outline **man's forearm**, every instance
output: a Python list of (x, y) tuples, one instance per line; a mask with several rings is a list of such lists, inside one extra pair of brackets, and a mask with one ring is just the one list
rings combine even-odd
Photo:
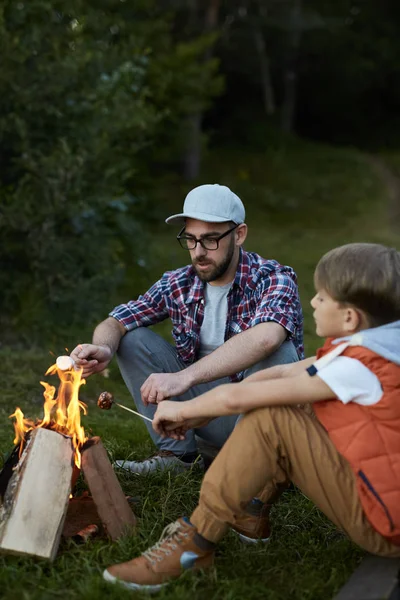
[(213, 352), (184, 370), (191, 386), (201, 383), (232, 375), (246, 369), (264, 359), (276, 350), (286, 338), (286, 332), (281, 326), (275, 323), (262, 323), (250, 329), (235, 336), (227, 341)]
[(100, 346), (107, 346), (111, 351), (114, 355), (119, 346), (121, 338), (125, 335), (126, 331), (121, 323), (112, 317), (109, 317), (99, 324), (96, 328), (93, 334), (93, 344)]

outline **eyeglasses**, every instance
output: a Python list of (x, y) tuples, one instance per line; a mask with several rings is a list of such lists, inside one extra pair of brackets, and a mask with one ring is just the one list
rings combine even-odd
[(219, 236), (207, 236), (200, 239), (193, 236), (182, 235), (185, 229), (185, 227), (181, 230), (177, 236), (177, 239), (182, 248), (188, 250), (194, 250), (198, 243), (206, 250), (217, 250), (219, 246), (219, 241), (236, 229), (239, 225), (236, 225)]

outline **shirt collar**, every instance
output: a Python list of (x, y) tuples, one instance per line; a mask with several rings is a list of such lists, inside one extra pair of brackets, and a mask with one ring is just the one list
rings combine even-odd
[(189, 271), (189, 275), (193, 280), (188, 296), (186, 300), (186, 304), (189, 304), (200, 301), (204, 296), (204, 284), (201, 280), (197, 275), (192, 265)]
[[(251, 264), (250, 258), (247, 252), (240, 248), (239, 260), (237, 269), (233, 284), (243, 289), (245, 288), (250, 270)], [(189, 276), (193, 278), (193, 282), (188, 296), (186, 300), (186, 304), (189, 304), (200, 301), (204, 296), (204, 284), (198, 276), (192, 265), (189, 272)]]
[(251, 267), (251, 263), (250, 258), (247, 252), (240, 248), (240, 252), (238, 266), (233, 284), (238, 286), (243, 290), (245, 289), (247, 281), (250, 271)]

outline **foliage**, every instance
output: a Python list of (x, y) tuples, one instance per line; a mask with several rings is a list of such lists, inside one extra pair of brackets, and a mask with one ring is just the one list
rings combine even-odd
[(3, 62), (0, 78), (0, 129), (1, 151), (0, 184), (1, 212), (0, 283), (3, 293), (0, 302), (0, 312), (12, 326), (22, 329), (40, 324), (46, 311), (46, 322), (68, 323), (79, 322), (89, 309), (92, 320), (98, 318), (115, 285), (122, 281), (128, 255), (130, 261), (140, 258), (145, 240), (140, 224), (154, 216), (155, 210), (146, 199), (153, 165), (157, 163), (158, 144), (163, 144), (162, 156), (173, 149), (176, 157), (180, 150), (174, 140), (176, 128), (193, 102), (205, 107), (219, 88), (215, 62), (199, 60), (210, 41), (206, 35), (177, 45), (172, 44), (170, 19), (160, 14), (152, 0), (130, 3), (113, 0), (91, 1), (73, 0), (68, 4), (43, 0), (33, 0), (28, 3), (4, 2), (1, 7), (0, 28)]

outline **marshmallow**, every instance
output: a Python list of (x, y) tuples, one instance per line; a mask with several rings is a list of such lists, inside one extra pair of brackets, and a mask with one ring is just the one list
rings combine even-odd
[(56, 361), (56, 365), (58, 369), (63, 371), (70, 370), (75, 366), (75, 361), (69, 356), (59, 356)]

